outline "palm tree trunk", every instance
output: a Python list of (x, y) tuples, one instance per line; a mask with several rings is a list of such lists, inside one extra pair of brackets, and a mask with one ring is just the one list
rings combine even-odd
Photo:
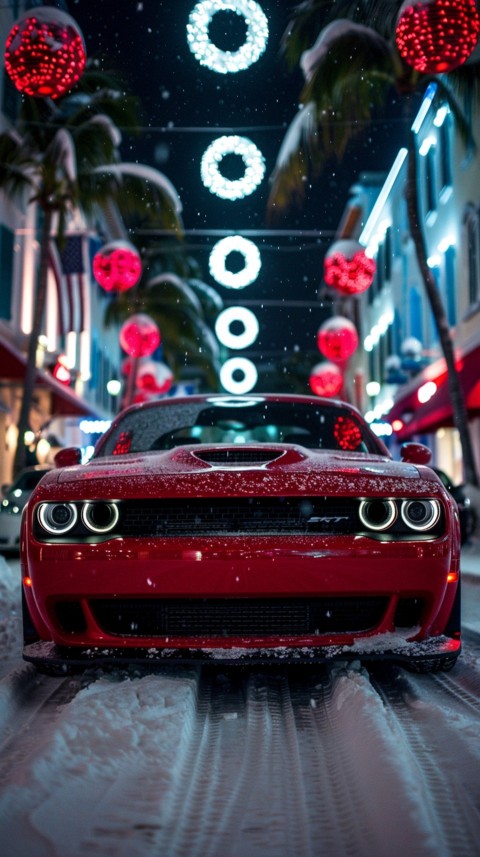
[(48, 258), (49, 244), (53, 213), (53, 209), (47, 208), (44, 212), (40, 249), (40, 268), (38, 278), (38, 285), (35, 297), (33, 325), (30, 335), (24, 382), (24, 389), (18, 422), (18, 438), (13, 467), (14, 477), (26, 464), (26, 447), (24, 441), (25, 432), (30, 428), (30, 415), (36, 383), (36, 358), (39, 338), (41, 331), (46, 299), (48, 275)]
[(466, 481), (478, 487), (479, 482), (468, 423), (468, 416), (463, 388), (456, 368), (453, 343), (450, 328), (440, 293), (430, 268), (427, 263), (427, 249), (419, 212), (418, 178), (417, 171), (417, 156), (414, 137), (412, 133), (410, 142), (408, 160), (408, 171), (406, 187), (406, 197), (409, 225), (416, 252), (418, 264), (437, 330), (448, 374), (448, 383), (454, 422), (459, 434), (462, 452), (464, 472)]

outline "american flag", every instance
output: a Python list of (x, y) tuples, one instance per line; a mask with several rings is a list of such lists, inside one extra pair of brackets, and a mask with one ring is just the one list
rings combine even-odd
[(88, 238), (85, 234), (66, 235), (62, 242), (58, 243), (55, 239), (51, 238), (49, 256), (50, 266), (53, 272), (57, 289), (59, 326), (61, 336), (71, 331), (79, 333), (86, 329), (87, 319), (89, 276), (86, 262), (87, 244)]

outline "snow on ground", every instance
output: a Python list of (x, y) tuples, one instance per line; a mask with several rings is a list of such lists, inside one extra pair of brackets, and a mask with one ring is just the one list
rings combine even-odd
[(358, 662), (302, 669), (231, 670), (169, 667), (150, 675), (139, 670), (89, 671), (80, 676), (60, 678), (37, 675), (33, 667), (21, 660), (19, 563), (0, 559), (0, 854), (4, 857), (189, 857), (381, 857), (475, 857), (480, 854), (480, 635), (480, 578), (473, 577), (478, 563), (471, 553), (466, 593), (467, 638), (465, 653), (452, 673), (420, 677), (386, 666), (368, 671)]

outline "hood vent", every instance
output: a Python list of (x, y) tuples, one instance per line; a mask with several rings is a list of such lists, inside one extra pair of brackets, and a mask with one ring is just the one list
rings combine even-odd
[(251, 448), (239, 447), (230, 447), (223, 449), (214, 449), (203, 451), (194, 452), (195, 457), (211, 465), (235, 466), (240, 465), (261, 465), (275, 460), (279, 458), (284, 454), (284, 450), (279, 450)]

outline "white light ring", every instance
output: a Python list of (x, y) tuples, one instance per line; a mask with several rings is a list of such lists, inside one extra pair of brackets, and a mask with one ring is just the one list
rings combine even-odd
[[(199, 63), (218, 73), (224, 74), (237, 72), (246, 69), (258, 60), (265, 50), (268, 37), (268, 21), (259, 4), (251, 0), (204, 0), (196, 4), (189, 17), (189, 21), (187, 25), (187, 39), (190, 49)], [(236, 51), (223, 51), (216, 47), (209, 37), (209, 27), (213, 17), (218, 11), (232, 11), (244, 17), (247, 30), (245, 43)]]
[[(209, 261), (209, 269), (212, 276), (217, 282), (226, 287), (237, 289), (243, 288), (249, 285), (257, 279), (261, 266), (261, 259), (259, 250), (253, 242), (239, 235), (233, 235), (222, 239), (215, 244), (210, 254)], [(226, 268), (226, 260), (231, 252), (238, 252), (243, 255), (245, 264), (243, 269), (237, 272), (232, 272)]]
[[(440, 504), (436, 499), (411, 498), (411, 499), (403, 501), (401, 505), (401, 517), (405, 524), (410, 528), (416, 531), (426, 531), (433, 528), (440, 518), (441, 510)], [(429, 503), (432, 509), (432, 516), (430, 520), (424, 524), (416, 524), (409, 519), (406, 514), (406, 508), (409, 504), (414, 502)]]
[(113, 517), (113, 522), (105, 527), (99, 527), (95, 525), (89, 520), (88, 515), (90, 508), (97, 504), (89, 502), (82, 507), (81, 514), (82, 521), (85, 527), (91, 531), (98, 534), (102, 534), (110, 532), (116, 525), (119, 519), (119, 511), (117, 506), (112, 503), (104, 502), (104, 505), (108, 506), (114, 512)]
[[(208, 146), (201, 159), (201, 176), (204, 186), (212, 193), (224, 199), (236, 200), (252, 194), (264, 178), (265, 170), (265, 160), (262, 154), (255, 144), (247, 138), (236, 135), (225, 135), (216, 139)], [(244, 160), (245, 172), (242, 178), (231, 180), (227, 179), (221, 174), (219, 166), (223, 158), (228, 154), (238, 155)]]
[[(240, 395), (246, 394), (253, 389), (258, 379), (258, 373), (254, 363), (246, 358), (236, 357), (228, 360), (223, 364), (220, 370), (220, 380), (225, 390), (230, 393)], [(244, 376), (242, 380), (238, 381), (232, 376), (238, 371), (242, 372)]]
[[(61, 535), (71, 530), (76, 524), (78, 517), (78, 513), (74, 504), (70, 503), (42, 503), (38, 509), (38, 518), (45, 531), (53, 535)], [(67, 506), (73, 513), (73, 518), (66, 526), (60, 527), (54, 527), (46, 521), (46, 512), (49, 507), (58, 505)]]
[[(215, 332), (220, 343), (231, 349), (240, 350), (248, 347), (254, 343), (259, 333), (259, 324), (257, 319), (252, 311), (244, 307), (238, 306), (234, 306), (223, 310), (216, 319), (215, 328)], [(244, 328), (243, 332), (239, 334), (235, 334), (231, 332), (230, 327), (234, 322), (240, 322)]]
[[(385, 531), (394, 523), (397, 517), (397, 510), (396, 505), (393, 500), (383, 498), (371, 498), (362, 500), (359, 507), (359, 517), (364, 526), (375, 531)], [(380, 524), (374, 524), (364, 513), (365, 506), (376, 502), (385, 503), (390, 511), (386, 521)]]

